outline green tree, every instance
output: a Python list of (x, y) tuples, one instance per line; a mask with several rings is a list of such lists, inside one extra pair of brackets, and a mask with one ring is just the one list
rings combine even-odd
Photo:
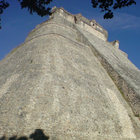
[[(1, 20), (1, 14), (2, 14), (4, 9), (6, 9), (9, 5), (9, 3), (7, 2), (4, 1), (6, 0), (1, 0), (0, 3), (0, 22)], [(0, 27), (1, 30), (1, 26)], [(1, 22), (0, 24), (1, 25)]]
[[(103, 15), (104, 19), (113, 18), (113, 13), (111, 9), (115, 10), (116, 9), (120, 9), (124, 7), (127, 7), (133, 4), (136, 4), (136, 1), (134, 0), (91, 0), (92, 6), (94, 8), (95, 8), (99, 7), (101, 10), (101, 12), (105, 12), (104, 17)], [(50, 11), (51, 9), (50, 7), (46, 8), (46, 5), (51, 4), (49, 3), (53, 1), (51, 0), (16, 0), (19, 1), (20, 5), (21, 5), (21, 9), (26, 8), (27, 8), (30, 13), (31, 14), (36, 13), (42, 17), (48, 15), (52, 14), (51, 13)], [(9, 7), (9, 3), (4, 0), (0, 0), (0, 16), (3, 12), (5, 8)], [(1, 21), (1, 17), (0, 19)], [(1, 29), (1, 25), (0, 27)]]
[(113, 16), (114, 16), (112, 11), (111, 8), (115, 10), (118, 9), (122, 9), (120, 8), (131, 6), (129, 5), (135, 4), (136, 6), (136, 1), (134, 0), (93, 0), (91, 1), (92, 5), (93, 8), (97, 8), (99, 5), (99, 7), (101, 10), (101, 12), (106, 12), (104, 15), (104, 19), (113, 18)]

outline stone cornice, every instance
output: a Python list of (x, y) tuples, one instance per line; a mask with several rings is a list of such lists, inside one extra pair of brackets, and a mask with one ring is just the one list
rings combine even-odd
[(68, 12), (63, 8), (62, 7), (58, 8), (57, 7), (53, 7), (51, 13), (52, 11), (52, 16), (51, 14), (50, 18), (55, 16), (58, 15), (75, 24), (86, 30), (91, 33), (100, 38), (103, 40), (107, 40), (108, 34), (107, 30), (103, 29), (103, 27), (97, 23), (94, 19), (90, 20), (89, 20), (83, 16), (82, 15), (81, 13), (74, 15)]

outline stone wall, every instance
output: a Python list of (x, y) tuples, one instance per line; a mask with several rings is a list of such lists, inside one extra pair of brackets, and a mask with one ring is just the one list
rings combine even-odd
[(93, 20), (89, 20), (84, 17), (80, 14), (73, 15), (65, 10), (63, 9), (65, 8), (58, 8), (54, 7), (52, 10), (52, 14), (51, 17), (54, 17), (59, 15), (60, 16), (73, 23), (77, 24), (77, 25), (91, 33), (105, 41), (106, 41), (108, 36), (108, 32), (104, 29), (103, 28), (102, 26), (95, 22), (97, 21)]
[(139, 104), (140, 72), (128, 59), (124, 53), (118, 48), (119, 42), (115, 41), (111, 43), (107, 41), (107, 35), (100, 25), (93, 20), (88, 20), (79, 14), (77, 15), (73, 15), (69, 13), (62, 8), (52, 8), (53, 13), (50, 18), (50, 19), (36, 26), (36, 28), (30, 32), (25, 42), (16, 48), (0, 62), (0, 137), (4, 140), (5, 137), (10, 138), (16, 135), (21, 140), (20, 138), (28, 139), (30, 134), (34, 134), (35, 129), (43, 131), (45, 135), (50, 137), (50, 140), (60, 140), (64, 139), (69, 140), (74, 139), (76, 140), (81, 139), (85, 140), (89, 139), (102, 140), (108, 139), (109, 140), (138, 140), (140, 137)]

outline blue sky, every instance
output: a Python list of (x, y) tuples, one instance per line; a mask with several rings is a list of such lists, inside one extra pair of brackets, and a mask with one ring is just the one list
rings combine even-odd
[[(140, 1), (136, 0), (137, 4), (129, 7), (114, 11), (114, 15), (115, 15), (113, 19), (104, 20), (103, 17), (103, 13), (100, 13), (100, 9), (97, 8), (95, 9), (92, 8), (91, 0), (73, 0), (69, 1), (63, 0), (53, 0), (53, 2), (49, 5), (47, 6), (51, 7), (55, 6), (58, 7), (62, 7), (68, 11), (69, 12), (73, 14), (81, 13), (84, 16), (89, 19), (95, 19), (102, 27), (108, 31), (108, 41), (112, 41), (116, 40), (116, 39), (120, 41), (120, 49), (128, 54), (129, 59), (136, 67), (140, 69), (140, 10), (139, 12), (140, 6)], [(10, 3), (10, 7), (7, 8), (1, 16), (2, 21), (1, 22), (2, 28), (0, 31), (0, 60), (1, 60), (14, 48), (23, 43), (26, 38), (31, 30), (35, 28), (35, 26), (43, 22), (49, 18), (48, 16), (43, 17), (43, 18), (38, 16), (37, 14), (30, 15), (27, 9), (21, 9), (20, 6), (19, 2), (16, 0), (6, 0)]]

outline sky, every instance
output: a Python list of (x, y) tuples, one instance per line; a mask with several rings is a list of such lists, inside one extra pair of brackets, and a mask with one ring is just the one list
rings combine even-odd
[[(132, 5), (128, 7), (120, 9), (114, 11), (114, 18), (105, 20), (103, 17), (104, 13), (101, 13), (99, 8), (92, 8), (91, 0), (70, 0), (72, 1), (64, 0), (53, 0), (53, 2), (47, 6), (51, 8), (54, 6), (58, 7), (62, 7), (69, 12), (73, 14), (77, 14), (80, 13), (85, 17), (90, 20), (90, 19), (94, 19), (98, 23), (105, 29), (108, 31), (108, 41), (111, 42), (117, 39), (120, 43), (120, 47), (119, 48), (123, 51), (128, 54), (128, 58), (139, 70), (140, 68), (140, 10), (139, 12), (140, 6), (140, 0), (136, 0), (137, 5)], [(17, 0), (5, 0), (10, 3), (10, 6), (5, 10), (1, 16), (1, 23), (2, 29), (0, 29), (0, 60), (2, 60), (11, 50), (19, 45), (24, 42), (30, 31), (36, 27), (36, 25), (37, 25), (45, 21), (50, 18), (48, 16), (42, 17), (38, 16), (36, 13), (32, 15), (30, 15), (28, 10), (26, 9), (21, 9), (20, 4)]]

